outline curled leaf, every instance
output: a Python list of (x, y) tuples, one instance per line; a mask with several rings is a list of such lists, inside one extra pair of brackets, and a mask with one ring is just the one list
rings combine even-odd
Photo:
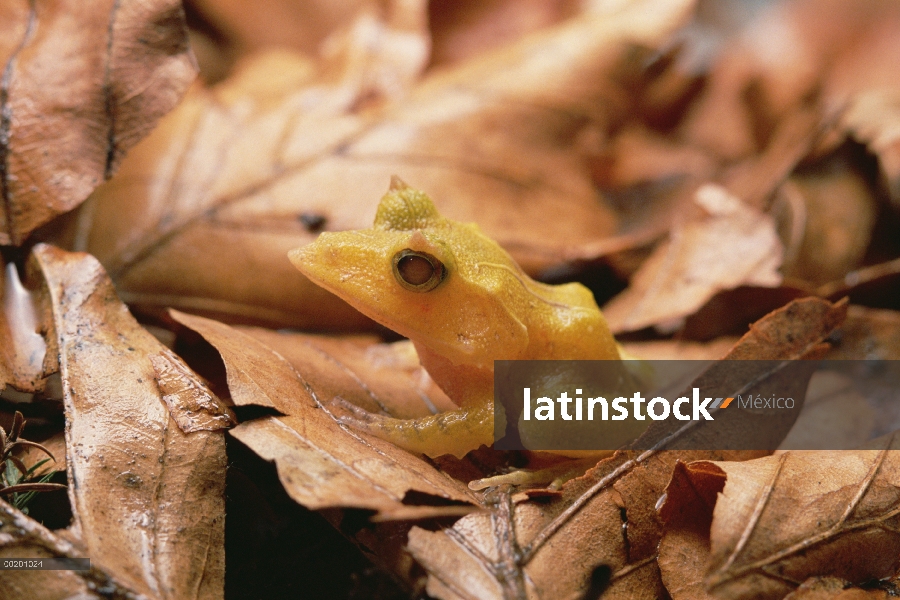
[(189, 368), (177, 355), (167, 350), (155, 356), (150, 356), (160, 390), (172, 416), (183, 432), (188, 433), (203, 430), (214, 431), (234, 426), (237, 422), (232, 412)]
[(111, 282), (95, 258), (39, 244), (32, 254), (45, 279), (45, 292), (53, 311), (64, 391), (69, 492), (74, 521), (72, 530), (89, 557), (111, 575), (144, 595), (197, 598), (220, 597), (224, 582), (224, 440), (222, 431), (198, 431), (187, 435), (177, 427), (160, 395), (151, 358), (168, 350), (137, 323), (116, 295)]
[[(692, 553), (705, 568), (692, 569), (694, 580), (683, 589), (702, 589), (712, 597), (743, 598), (781, 598), (813, 575), (833, 575), (858, 584), (894, 574), (900, 561), (900, 536), (897, 532), (900, 492), (900, 443), (893, 435), (882, 450), (831, 452), (790, 452), (746, 462), (692, 463), (685, 472), (692, 483), (687, 487), (696, 487), (696, 473), (710, 472), (727, 481), (715, 504), (708, 538), (698, 531), (688, 540), (683, 526), (674, 520), (661, 548), (660, 564), (665, 577), (682, 578), (677, 571), (683, 566), (675, 559), (679, 554)], [(686, 504), (696, 504), (696, 500), (673, 489), (665, 502), (673, 504), (663, 512), (676, 515)]]
[(704, 216), (676, 224), (669, 240), (661, 245), (641, 267), (629, 288), (606, 305), (604, 312), (614, 332), (635, 330), (655, 325), (667, 328), (679, 326), (684, 318), (703, 306), (716, 292), (744, 285), (776, 286), (782, 280), (777, 270), (780, 265), (783, 249), (771, 217), (747, 205), (721, 187), (709, 185), (700, 188), (695, 195), (695, 202)]
[[(397, 515), (409, 517), (413, 512), (403, 499), (412, 491), (443, 500), (443, 504), (473, 503), (473, 496), (463, 483), (453, 479), (430, 464), (388, 443), (356, 431), (338, 421), (332, 401), (337, 396), (384, 409), (376, 390), (383, 384), (376, 379), (370, 387), (368, 373), (351, 368), (340, 359), (339, 345), (330, 344), (331, 353), (325, 352), (309, 341), (310, 336), (292, 336), (257, 330), (242, 331), (206, 318), (173, 312), (175, 319), (198, 332), (219, 351), (225, 364), (230, 392), (237, 406), (253, 405), (273, 407), (285, 416), (260, 418), (242, 423), (229, 432), (265, 459), (275, 461), (281, 481), (291, 498), (309, 508), (352, 507), (376, 510), (382, 519)], [(415, 396), (424, 409), (415, 387), (407, 382), (405, 394)], [(424, 508), (422, 515), (434, 514), (434, 506)], [(459, 508), (451, 506), (449, 513), (458, 514)]]

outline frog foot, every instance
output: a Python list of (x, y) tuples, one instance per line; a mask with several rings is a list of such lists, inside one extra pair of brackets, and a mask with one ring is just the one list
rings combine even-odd
[(475, 492), (504, 484), (516, 486), (541, 486), (551, 490), (559, 490), (566, 481), (583, 475), (585, 471), (596, 465), (598, 461), (613, 452), (601, 452), (594, 456), (568, 461), (537, 470), (521, 469), (507, 473), (470, 481), (468, 487)]
[(348, 413), (337, 417), (339, 421), (352, 427), (394, 444), (410, 452), (424, 454), (432, 458), (446, 454), (451, 454), (459, 458), (482, 445), (492, 445), (494, 432), (493, 409), (491, 404), (462, 408), (414, 419), (399, 419), (384, 415), (372, 413), (341, 398), (335, 398), (334, 403)]

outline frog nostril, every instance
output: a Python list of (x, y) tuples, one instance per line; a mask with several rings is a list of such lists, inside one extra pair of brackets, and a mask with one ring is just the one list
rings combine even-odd
[(418, 292), (426, 292), (433, 289), (442, 282), (446, 275), (446, 270), (441, 262), (433, 256), (426, 253), (405, 249), (395, 255), (393, 261), (393, 269), (395, 277), (400, 284), (407, 289)]

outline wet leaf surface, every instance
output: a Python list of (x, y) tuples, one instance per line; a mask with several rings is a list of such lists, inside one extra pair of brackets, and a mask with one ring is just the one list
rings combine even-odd
[(181, 430), (186, 433), (203, 430), (214, 431), (231, 427), (237, 424), (234, 414), (189, 368), (178, 356), (171, 352), (165, 351), (149, 358), (154, 370), (156, 380), (168, 409)]

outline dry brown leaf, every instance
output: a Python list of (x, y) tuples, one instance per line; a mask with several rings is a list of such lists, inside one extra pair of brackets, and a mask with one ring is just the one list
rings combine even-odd
[[(852, 378), (832, 372), (822, 372), (816, 374), (811, 381), (804, 409), (798, 418), (798, 423), (783, 444), (783, 448), (815, 448), (817, 441), (802, 442), (795, 437), (801, 432), (806, 436), (815, 436), (817, 431), (828, 431), (830, 447), (858, 448), (872, 436), (872, 432), (890, 430), (890, 420), (876, 422), (872, 406), (865, 399), (869, 397), (877, 397), (881, 391), (867, 387), (867, 376)], [(846, 320), (833, 338), (829, 352), (823, 357), (827, 360), (876, 361), (890, 361), (900, 359), (900, 313), (893, 311), (869, 309), (857, 306), (849, 306)]]
[(325, 69), (332, 69), (344, 78), (344, 85), (348, 84), (347, 75), (356, 79), (356, 103), (352, 110), (361, 110), (369, 103), (376, 103), (383, 99), (394, 100), (404, 97), (409, 91), (427, 63), (430, 46), (430, 41), (427, 34), (427, 0), (371, 0), (359, 6), (358, 14), (348, 27), (336, 30), (322, 44), (320, 55), (325, 61)]
[(787, 215), (785, 233), (781, 238), (786, 240), (785, 261), (782, 271), (785, 277), (801, 279), (814, 285), (823, 284), (841, 278), (860, 265), (869, 245), (878, 209), (876, 199), (865, 178), (846, 161), (834, 160), (813, 172), (794, 175), (780, 188), (778, 198), (782, 201)]
[(789, 360), (800, 359), (812, 354), (821, 347), (824, 340), (845, 321), (848, 309), (846, 300), (833, 303), (819, 298), (810, 297), (793, 301), (750, 326), (750, 330), (725, 357), (731, 360)]
[[(64, 431), (59, 431), (52, 434), (47, 438), (29, 436), (30, 441), (35, 441), (48, 450), (49, 450), (55, 460), (48, 463), (43, 467), (39, 469), (38, 473), (44, 473), (55, 470), (62, 471), (66, 471), (66, 462), (67, 452)], [(19, 456), (26, 465), (32, 465), (48, 457), (42, 450), (32, 447), (27, 447)]]
[(879, 589), (862, 589), (844, 580), (834, 577), (817, 577), (809, 579), (784, 598), (784, 600), (888, 600), (896, 595), (896, 585)]
[(694, 342), (679, 340), (658, 340), (638, 342), (622, 342), (621, 345), (629, 355), (646, 360), (690, 360), (705, 361), (718, 359), (725, 355), (737, 342), (737, 337), (723, 337), (710, 342)]
[[(137, 590), (106, 572), (96, 563), (92, 563), (90, 571), (44, 570), (0, 570), (0, 589), (5, 600), (54, 600), (60, 598), (83, 598), (87, 600), (114, 597), (135, 597)], [(17, 558), (89, 558), (85, 548), (47, 529), (39, 523), (0, 500), (0, 559)], [(103, 595), (98, 594), (98, 590), (103, 590)]]
[[(811, 296), (810, 290), (787, 284), (783, 284), (775, 288), (767, 288), (751, 286), (741, 286), (735, 289), (718, 292), (701, 308), (687, 318), (679, 336), (688, 339), (712, 341), (722, 336), (742, 334), (747, 328), (747, 324), (757, 321), (765, 315), (795, 300)], [(839, 296), (830, 300), (835, 301), (844, 297)]]
[[(832, 149), (856, 128), (835, 116), (850, 105), (845, 115), (854, 115), (853, 103), (870, 89), (896, 85), (890, 66), (897, 46), (895, 9), (889, 3), (872, 0), (852, 9), (844, 4), (828, 2), (827, 18), (820, 3), (796, 0), (784, 2), (758, 3), (723, 2), (701, 6), (684, 39), (693, 52), (684, 52), (679, 62), (712, 63), (711, 73), (700, 96), (691, 105), (677, 135), (686, 151), (696, 152), (702, 148), (727, 168), (716, 177), (733, 194), (755, 209), (764, 209), (772, 192), (819, 143), (818, 153)], [(677, 268), (679, 254), (671, 252), (672, 241), (659, 247), (632, 282), (632, 287), (608, 307), (614, 330), (626, 331), (653, 325), (665, 331), (681, 326), (681, 319), (699, 309), (716, 291), (697, 293), (698, 282), (715, 275), (715, 265), (725, 265), (721, 289), (731, 289), (744, 276), (750, 286), (755, 270), (746, 276), (747, 264), (731, 264), (746, 253), (724, 246), (720, 251), (731, 260), (699, 260), (684, 280), (673, 275), (674, 283), (664, 280), (672, 271), (665, 262), (666, 255)], [(856, 228), (835, 227), (835, 212), (815, 205), (807, 212), (799, 194), (787, 194), (792, 210), (788, 244), (788, 273), (796, 276), (799, 267), (819, 284), (834, 270), (843, 275), (859, 261), (867, 247), (874, 216), (872, 193), (863, 181), (844, 179), (845, 189), (831, 197), (846, 198), (848, 193), (861, 204), (861, 210), (851, 210)], [(878, 123), (876, 130), (884, 155), (889, 158), (893, 142), (892, 120), (883, 118), (882, 112), (870, 117)], [(803, 192), (812, 200), (826, 201), (831, 191), (812, 188)], [(638, 166), (652, 173), (658, 160), (648, 160), (648, 167), (638, 158)], [(679, 234), (685, 223), (676, 220), (674, 231)], [(853, 207), (842, 199), (840, 208)], [(766, 246), (756, 242), (757, 251)], [(874, 113), (860, 109), (868, 117)]]
[[(753, 325), (748, 333), (723, 357), (725, 361), (798, 360), (820, 350), (820, 344), (843, 320), (846, 309), (842, 304), (835, 305), (813, 298), (794, 302), (774, 312)], [(744, 460), (767, 454), (763, 451), (716, 452), (667, 450), (655, 453), (615, 483), (615, 488), (621, 495), (628, 510), (628, 547), (632, 561), (648, 560), (656, 555), (662, 529), (656, 501), (667, 485), (676, 462), (694, 460), (703, 455), (715, 454), (730, 460)], [(744, 422), (726, 413), (728, 430), (724, 432), (717, 427), (718, 443), (699, 427), (687, 429), (658, 447), (662, 448), (697, 447), (697, 437), (713, 447), (726, 447), (735, 439), (746, 438), (749, 444), (758, 443), (762, 436), (753, 431), (752, 415), (742, 414)], [(719, 393), (732, 396), (751, 379), (759, 377), (759, 373), (748, 373), (741, 367), (755, 363), (727, 363), (723, 361), (716, 364), (698, 377), (689, 387), (697, 386), (715, 395)], [(780, 373), (776, 370), (765, 375), (768, 381), (786, 378), (785, 389), (794, 385), (796, 397), (802, 402), (806, 380), (803, 372)], [(791, 424), (773, 433), (770, 420), (766, 425), (766, 433), (773, 436), (770, 447), (774, 447)], [(652, 439), (657, 428), (651, 427), (641, 438)], [(642, 566), (645, 570), (658, 568), (654, 564)], [(622, 585), (622, 593), (626, 594), (627, 585)], [(724, 423), (720, 415), (716, 421)]]
[(709, 550), (709, 531), (717, 496), (725, 485), (725, 475), (710, 462), (700, 461), (686, 466), (683, 462), (676, 463), (659, 509), (659, 515), (664, 525), (664, 531), (658, 547), (658, 563), (666, 590), (676, 600), (687, 598), (694, 600), (709, 598), (702, 583), (706, 565), (703, 559), (707, 557)]
[(877, 306), (886, 301), (890, 302), (894, 299), (892, 293), (900, 280), (900, 257), (885, 262), (863, 267), (846, 274), (843, 278), (821, 286), (816, 290), (817, 294), (823, 297), (834, 298), (849, 296), (853, 298), (855, 302), (862, 304), (869, 302)]
[[(429, 572), (428, 592), (441, 598), (520, 598), (529, 597), (568, 598), (586, 589), (592, 569), (605, 563), (616, 571), (627, 562), (627, 553), (622, 535), (623, 525), (616, 493), (609, 487), (591, 492), (585, 484), (574, 482), (565, 489), (561, 498), (549, 503), (530, 501), (514, 504), (507, 493), (498, 493), (490, 513), (477, 513), (463, 518), (450, 528), (432, 533), (415, 527), (410, 533), (409, 551)], [(585, 504), (563, 518), (565, 527), (558, 532), (547, 529), (564, 510), (580, 500)], [(656, 597), (655, 591), (644, 586), (634, 586), (635, 597), (646, 590), (644, 597)], [(542, 532), (551, 534), (549, 538), (540, 537)], [(444, 593), (444, 587), (453, 593)]]
[(0, 83), (0, 244), (21, 244), (33, 229), (80, 204), (100, 183), (114, 173), (127, 150), (150, 131), (162, 115), (171, 110), (196, 74), (188, 44), (182, 8), (178, 0), (70, 1), (52, 3), (14, 0), (0, 4), (0, 63), (4, 64)]
[(659, 44), (686, 16), (691, 0), (668, 0), (662, 4), (643, 0), (611, 14), (595, 14), (574, 19), (454, 68), (424, 78), (407, 99), (378, 108), (378, 99), (362, 98), (358, 74), (349, 66), (340, 79), (287, 55), (258, 57), (226, 83), (210, 90), (196, 89), (127, 160), (117, 177), (97, 192), (81, 215), (75, 248), (91, 251), (106, 265), (126, 300), (146, 307), (173, 306), (237, 319), (313, 328), (358, 328), (362, 318), (301, 277), (284, 258), (288, 250), (312, 241), (318, 231), (369, 228), (378, 201), (394, 173), (432, 195), (444, 215), (462, 221), (476, 221), (532, 271), (561, 259), (570, 250), (614, 232), (615, 216), (599, 202), (588, 171), (571, 141), (587, 121), (605, 122), (609, 114), (625, 108), (612, 101), (608, 75), (627, 43)]
[(429, 23), (432, 34), (432, 66), (441, 67), (467, 59), (511, 41), (522, 35), (559, 22), (575, 13), (579, 5), (589, 3), (576, 0), (458, 0), (451, 2), (429, 2)]
[[(309, 508), (353, 507), (375, 510), (385, 519), (396, 513), (408, 518), (413, 511), (403, 500), (411, 490), (445, 500), (447, 504), (474, 503), (474, 497), (464, 484), (435, 469), (432, 465), (384, 441), (366, 435), (339, 423), (331, 400), (338, 394), (348, 400), (384, 406), (367, 382), (367, 373), (350, 370), (337, 353), (329, 354), (309, 343), (309, 336), (280, 339), (277, 343), (286, 356), (273, 349), (267, 342), (279, 337), (276, 333), (259, 330), (252, 335), (208, 319), (175, 312), (173, 316), (181, 323), (199, 333), (219, 351), (225, 364), (232, 398), (237, 406), (255, 405), (272, 407), (286, 416), (265, 417), (242, 423), (230, 433), (265, 459), (275, 461), (284, 488), (294, 500)], [(407, 394), (415, 396), (421, 402), (415, 385), (407, 385)], [(424, 507), (421, 515), (432, 516), (435, 507)]]
[[(851, 102), (843, 118), (843, 124), (852, 134), (854, 138), (864, 143), (878, 157), (881, 170), (895, 207), (900, 203), (900, 139), (897, 134), (899, 115), (897, 108), (900, 90), (885, 92), (876, 90), (858, 93)], [(897, 36), (896, 32), (892, 32), (891, 36)]]
[[(780, 270), (785, 251), (776, 230), (775, 220), (766, 211), (770, 197), (804, 157), (827, 127), (818, 111), (804, 108), (788, 116), (774, 128), (767, 146), (762, 152), (721, 171), (717, 178), (722, 184), (703, 184), (693, 192), (692, 202), (672, 222), (669, 239), (660, 244), (635, 274), (628, 289), (604, 307), (613, 332), (631, 331), (650, 326), (668, 332), (685, 327), (685, 318), (694, 314), (718, 294), (741, 288), (753, 287), (776, 288), (782, 281)], [(743, 316), (759, 318), (760, 314), (742, 315), (738, 308), (736, 320)]]
[(670, 239), (660, 245), (635, 275), (629, 288), (604, 307), (604, 313), (613, 332), (631, 331), (653, 326), (669, 330), (680, 327), (684, 318), (696, 311), (719, 291), (745, 285), (777, 286), (782, 279), (777, 270), (780, 265), (783, 250), (771, 217), (752, 208), (719, 186), (707, 185), (698, 189), (694, 197), (695, 211), (702, 211), (703, 216), (696, 218), (689, 217), (674, 225)]
[(662, 452), (637, 462), (622, 456), (603, 462), (583, 478), (568, 483), (558, 498), (514, 503), (501, 492), (495, 501), (485, 500), (492, 512), (467, 515), (450, 528), (435, 532), (415, 528), (410, 532), (409, 551), (429, 572), (428, 592), (440, 598), (498, 598), (502, 597), (577, 598), (587, 589), (594, 569), (604, 566), (612, 570), (611, 584), (603, 598), (660, 598), (663, 593), (655, 560), (659, 529), (654, 507), (668, 480), (675, 461), (680, 457), (687, 460), (713, 456), (738, 460), (760, 456), (759, 452), (739, 453), (694, 452)]
[(376, 4), (365, 0), (348, 0), (337, 2), (330, 0), (256, 0), (251, 11), (243, 0), (189, 0), (189, 4), (219, 32), (228, 38), (228, 43), (237, 47), (242, 53), (269, 46), (291, 47), (310, 55), (316, 54), (325, 38), (333, 31), (352, 21), (361, 5)]
[[(893, 575), (900, 562), (900, 537), (897, 532), (900, 492), (900, 441), (892, 436), (884, 450), (829, 452), (790, 452), (746, 462), (703, 462), (690, 464), (685, 471), (692, 488), (694, 471), (711, 472), (727, 480), (716, 502), (708, 537), (697, 531), (688, 537), (674, 522), (663, 538), (659, 562), (665, 578), (681, 579), (682, 597), (670, 589), (675, 599), (704, 597), (731, 598), (782, 598), (811, 576), (831, 574), (857, 584)], [(671, 489), (663, 511), (673, 515), (686, 510), (685, 504), (697, 505), (696, 497)], [(688, 573), (677, 556), (693, 555), (697, 564), (705, 566)]]
[[(769, 133), (780, 120), (806, 105), (832, 71), (837, 57), (853, 49), (857, 40), (866, 38), (868, 29), (894, 10), (890, 1), (868, 0), (851, 5), (839, 0), (789, 0), (782, 2), (761, 2), (750, 4), (739, 0), (708, 3), (699, 20), (700, 26), (693, 29), (687, 39), (687, 44), (693, 44), (695, 62), (712, 62), (708, 84), (690, 108), (681, 132), (690, 145), (709, 149), (714, 155), (730, 161), (748, 157), (758, 151), (761, 143), (765, 144)], [(828, 98), (829, 109), (841, 108), (842, 100), (833, 96)], [(871, 55), (867, 55), (867, 66), (871, 64)]]
[(420, 363), (412, 343), (405, 341), (390, 344), (376, 343), (375, 338), (361, 339), (302, 334), (292, 334), (251, 327), (235, 327), (240, 331), (256, 339), (282, 356), (302, 374), (315, 379), (316, 393), (325, 400), (338, 396), (371, 412), (386, 412), (398, 418), (415, 418), (456, 408), (456, 406), (433, 381)]
[(833, 134), (833, 123), (834, 117), (817, 106), (808, 107), (804, 106), (787, 115), (768, 132), (768, 143), (757, 155), (733, 165), (725, 171), (722, 177), (723, 186), (731, 193), (755, 209), (766, 210), (772, 205), (770, 199), (777, 189), (813, 150), (816, 143), (829, 138), (829, 133)]
[[(602, 462), (581, 478), (566, 483), (560, 496), (514, 503), (506, 490), (495, 491), (484, 500), (492, 511), (465, 516), (450, 528), (435, 532), (413, 529), (410, 534), (409, 551), (429, 571), (428, 592), (441, 598), (464, 598), (531, 597), (576, 598), (587, 589), (594, 569), (603, 565), (611, 570), (611, 582), (604, 598), (658, 598), (664, 594), (656, 562), (656, 550), (662, 530), (655, 508), (679, 459), (685, 461), (709, 458), (740, 460), (762, 456), (765, 452), (669, 451), (650, 450), (639, 455), (622, 453)], [(818, 299), (809, 299), (791, 304), (761, 320), (727, 355), (727, 359), (797, 359), (814, 350), (842, 321), (846, 307)], [(734, 381), (730, 384), (742, 387), (747, 381)], [(684, 437), (697, 434), (692, 429)]]
[(900, 55), (900, 12), (893, 1), (867, 0), (851, 4), (837, 0), (790, 0), (749, 4), (738, 1), (710, 2), (685, 40), (694, 50), (695, 62), (713, 62), (708, 82), (699, 97), (690, 107), (680, 133), (691, 146), (701, 147), (726, 160), (737, 160), (754, 154), (777, 122), (807, 104), (811, 98), (820, 98), (826, 111), (840, 111), (840, 134), (824, 141), (822, 150), (838, 145), (847, 135), (865, 143), (877, 157), (895, 202), (900, 192), (900, 156), (897, 141), (897, 100), (900, 96), (894, 68)]
[[(715, 497), (715, 493), (708, 504), (709, 513), (703, 513), (701, 504), (684, 496), (682, 501), (663, 509), (677, 521), (669, 525), (660, 547), (660, 562), (668, 591), (675, 597), (701, 598), (706, 596), (702, 586), (702, 580), (705, 564), (698, 560), (697, 550), (705, 544), (708, 552), (709, 536), (709, 526)], [(900, 323), (897, 313), (890, 311), (877, 311), (855, 307), (850, 307), (847, 319), (836, 338), (835, 348), (825, 356), (830, 359), (878, 358), (889, 359), (897, 357), (896, 342), (900, 337)], [(695, 490), (702, 489), (707, 463), (693, 463), (688, 468), (691, 473), (691, 485)], [(810, 456), (818, 457), (816, 461), (809, 461), (819, 469), (832, 469), (832, 456), (839, 456), (839, 453), (804, 453)], [(859, 417), (859, 410), (849, 415), (843, 410), (840, 417), (847, 421)], [(680, 514), (687, 510), (690, 516), (679, 520), (673, 510)], [(672, 486), (678, 486), (677, 476), (673, 476)], [(837, 399), (844, 403), (849, 400), (843, 396)], [(816, 394), (811, 383), (810, 395)], [(785, 332), (790, 338), (796, 332)], [(815, 514), (816, 508), (805, 509)], [(808, 477), (815, 478), (815, 474), (806, 473)], [(716, 468), (717, 478), (722, 473)], [(784, 518), (784, 522), (790, 522), (791, 518)], [(702, 528), (703, 518), (707, 529)], [(823, 401), (833, 401), (833, 396)], [(816, 404), (814, 397), (808, 399)]]
[(67, 471), (74, 522), (71, 531), (98, 569), (150, 598), (214, 598), (222, 596), (224, 581), (224, 474), (226, 463), (223, 432), (200, 431), (186, 435), (177, 426), (162, 399), (151, 358), (168, 350), (140, 326), (116, 296), (113, 285), (97, 261), (91, 257), (39, 244), (32, 254), (46, 282), (45, 292), (53, 310), (63, 384), (67, 426)]
[(826, 355), (826, 359), (875, 360), (900, 360), (900, 312), (895, 311), (871, 309), (852, 305), (848, 311), (847, 319), (841, 329), (840, 336), (834, 343), (832, 350)]
[(858, 39), (835, 63), (833, 71), (825, 84), (824, 92), (833, 104), (846, 107), (841, 123), (852, 137), (866, 144), (869, 150), (878, 157), (880, 168), (895, 206), (900, 202), (900, 140), (898, 134), (900, 91), (894, 67), (900, 59), (900, 11), (895, 3), (871, 0), (863, 4), (863, 12), (868, 14), (867, 26)]
[(253, 4), (252, 10), (241, 0), (195, 0), (188, 4), (192, 20), (192, 42), (201, 67), (201, 74), (207, 83), (220, 82), (234, 70), (235, 64), (256, 52), (279, 49), (298, 52), (311, 59), (321, 59), (326, 69), (345, 60), (372, 94), (390, 97), (405, 93), (410, 83), (423, 69), (428, 59), (429, 41), (426, 31), (427, 3), (423, 0), (350, 0), (339, 2), (312, 0), (263, 0)]
[(679, 177), (690, 177), (699, 181), (711, 179), (716, 172), (716, 163), (711, 156), (702, 151), (677, 142), (648, 130), (644, 125), (631, 125), (616, 136), (605, 150), (605, 163), (598, 177), (604, 187), (621, 188)]

